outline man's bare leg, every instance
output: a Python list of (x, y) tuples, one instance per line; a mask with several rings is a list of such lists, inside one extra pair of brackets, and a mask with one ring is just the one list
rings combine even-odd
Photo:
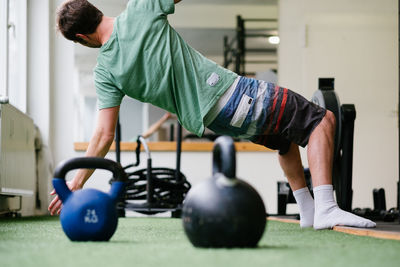
[(288, 152), (284, 155), (279, 155), (279, 161), (282, 168), (287, 178), (297, 203), (299, 207), (300, 217), (300, 225), (302, 228), (307, 227), (312, 227), (314, 219), (314, 201), (306, 185), (305, 177), (298, 146), (292, 143)]
[(327, 111), (326, 115), (312, 133), (309, 140), (307, 155), (313, 183), (313, 188), (315, 203), (314, 228), (317, 229), (329, 229), (336, 225), (342, 225), (360, 227), (376, 227), (375, 223), (371, 221), (342, 210), (338, 206), (333, 196), (332, 177), (332, 169), (334, 144), (335, 124), (335, 118), (332, 112)]
[(333, 112), (327, 111), (326, 115), (312, 133), (309, 139), (307, 154), (309, 165), (310, 171), (313, 179), (313, 188), (321, 185), (332, 184), (332, 177), (333, 155), (334, 145), (335, 125), (335, 118)]
[(299, 150), (297, 144), (291, 143), (289, 151), (283, 155), (279, 155), (279, 161), (282, 168), (286, 176), (292, 190), (294, 191), (305, 187), (306, 183), (304, 175), (303, 167), (300, 156)]

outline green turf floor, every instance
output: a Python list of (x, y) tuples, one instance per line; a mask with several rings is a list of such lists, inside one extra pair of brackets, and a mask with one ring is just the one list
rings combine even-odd
[(120, 219), (117, 231), (109, 242), (70, 242), (62, 231), (58, 218), (42, 217), (35, 218), (0, 219), (0, 267), (17, 266), (25, 267), (32, 266), (72, 267), (77, 266), (136, 266), (143, 267), (152, 266), (156, 267), (183, 266), (194, 267), (225, 266), (229, 267), (282, 266), (316, 266), (320, 267), (337, 266), (345, 267), (364, 266), (377, 266), (381, 267), (400, 266), (400, 241), (386, 240), (349, 235), (329, 230), (317, 231), (311, 229), (301, 230), (298, 225), (271, 221), (257, 249), (199, 249), (192, 247), (185, 235), (179, 219), (161, 218), (126, 218)]

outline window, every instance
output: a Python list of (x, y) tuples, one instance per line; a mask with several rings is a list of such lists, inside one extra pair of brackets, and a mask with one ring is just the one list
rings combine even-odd
[(9, 97), (9, 102), (24, 112), (26, 111), (26, 101), (27, 93), (26, 89), (27, 67), (27, 57), (26, 53), (27, 49), (27, 0), (7, 0), (1, 1), (0, 12), (0, 56), (1, 60), (0, 73), (0, 95)]

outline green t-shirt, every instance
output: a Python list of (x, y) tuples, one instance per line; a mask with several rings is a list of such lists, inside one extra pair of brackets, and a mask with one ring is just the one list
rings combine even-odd
[(126, 10), (115, 19), (113, 32), (110, 38), (101, 48), (94, 71), (95, 83), (100, 109), (121, 105), (120, 104), (124, 95), (134, 98), (142, 102), (147, 102), (177, 115), (180, 122), (186, 129), (200, 136), (204, 133), (204, 126), (203, 119), (210, 109), (234, 81), (237, 75), (206, 58), (187, 44), (169, 24), (167, 18), (167, 14), (172, 14), (175, 8), (173, 0), (131, 0), (128, 4)]

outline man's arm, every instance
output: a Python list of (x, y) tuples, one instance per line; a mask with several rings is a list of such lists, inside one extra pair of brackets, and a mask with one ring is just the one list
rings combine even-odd
[[(104, 157), (107, 153), (114, 139), (115, 128), (117, 123), (119, 110), (119, 106), (115, 107), (102, 109), (99, 112), (97, 124), (95, 131), (89, 143), (85, 156), (90, 157)], [(76, 173), (74, 178), (68, 183), (69, 188), (73, 191), (81, 189), (86, 182), (95, 170), (81, 169)], [(48, 209), (52, 215), (60, 212), (61, 204), (62, 204), (57, 195), (49, 205)], [(54, 189), (52, 193), (53, 196), (55, 194)]]
[(175, 5), (176, 4), (180, 2), (182, 0), (174, 0)]

